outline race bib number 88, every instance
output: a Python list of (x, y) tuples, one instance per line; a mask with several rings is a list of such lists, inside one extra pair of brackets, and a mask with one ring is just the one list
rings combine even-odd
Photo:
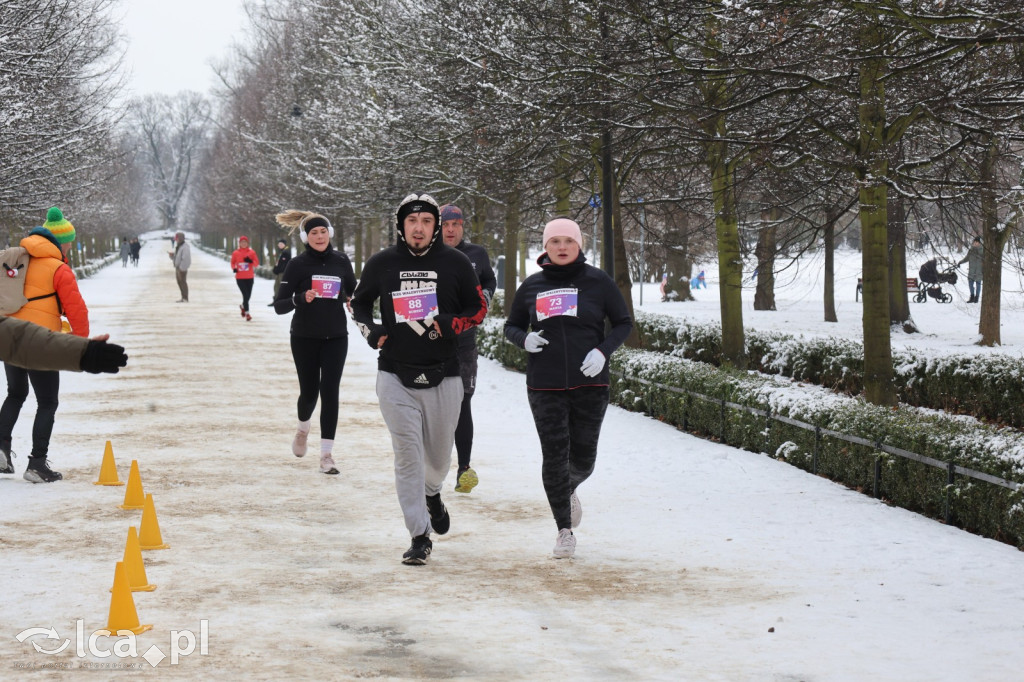
[(438, 309), (436, 290), (432, 288), (422, 288), (399, 291), (391, 293), (395, 315), (395, 321), (399, 323), (423, 320), (437, 315)]

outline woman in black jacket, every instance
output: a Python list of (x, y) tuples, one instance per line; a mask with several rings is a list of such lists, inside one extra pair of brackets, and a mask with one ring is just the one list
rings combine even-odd
[(339, 413), (339, 387), (348, 348), (348, 333), (345, 306), (356, 286), (356, 279), (348, 256), (332, 247), (331, 240), (335, 233), (327, 218), (312, 212), (289, 210), (275, 216), (278, 223), (298, 233), (307, 250), (288, 261), (274, 304), (275, 311), (280, 315), (295, 311), (291, 324), (291, 349), (299, 380), (300, 394), (297, 402), (298, 426), (292, 445), (293, 454), (298, 457), (305, 456), (312, 415), (319, 395), (320, 403), (321, 450), (320, 471), (326, 474), (338, 474), (332, 455)]
[[(544, 253), (537, 259), (542, 271), (529, 276), (517, 290), (504, 328), (506, 339), (529, 352), (526, 377), (528, 397), (542, 449), (542, 480), (558, 530), (554, 556), (560, 558), (572, 557), (577, 541), (571, 529), (578, 526), (583, 512), (575, 489), (591, 475), (595, 466), (598, 438), (609, 398), (607, 358), (624, 342), (633, 327), (626, 303), (613, 280), (604, 272), (585, 263), (581, 230), (575, 222), (561, 217), (546, 224), (543, 235)], [(611, 331), (605, 336), (605, 319), (611, 322)]]

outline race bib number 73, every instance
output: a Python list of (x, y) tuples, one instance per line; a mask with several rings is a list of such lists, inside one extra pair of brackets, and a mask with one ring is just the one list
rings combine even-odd
[(536, 315), (538, 321), (562, 315), (577, 317), (578, 289), (574, 288), (564, 288), (544, 292), (537, 295), (536, 302)]

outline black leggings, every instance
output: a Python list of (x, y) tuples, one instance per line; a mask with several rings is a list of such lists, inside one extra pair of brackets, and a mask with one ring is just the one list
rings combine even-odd
[(251, 296), (254, 279), (236, 279), (236, 282), (242, 294), (242, 307), (244, 311), (249, 312), (249, 301)]
[(542, 450), (542, 480), (552, 513), (558, 529), (570, 528), (570, 494), (594, 472), (599, 435), (609, 398), (609, 389), (605, 387), (583, 387), (571, 390), (527, 390), (528, 396)]
[(4, 362), (7, 383), (7, 396), (0, 408), (0, 442), (9, 443), (12, 438), (12, 432), (27, 396), (30, 382), (36, 398), (37, 408), (32, 431), (32, 444), (31, 457), (46, 457), (54, 424), (55, 414), (58, 408), (59, 372), (55, 371), (27, 370)]
[(455, 433), (455, 444), (457, 452), (458, 468), (462, 470), (470, 467), (474, 430), (471, 406), (472, 394), (464, 394), (461, 406), (460, 414)]
[(297, 403), (298, 421), (310, 420), (319, 396), (321, 404), (320, 419), (320, 434), (322, 439), (331, 440), (335, 438), (339, 412), (339, 388), (348, 349), (348, 336), (325, 339), (297, 337), (293, 335), (291, 339), (291, 348), (299, 382), (300, 392)]

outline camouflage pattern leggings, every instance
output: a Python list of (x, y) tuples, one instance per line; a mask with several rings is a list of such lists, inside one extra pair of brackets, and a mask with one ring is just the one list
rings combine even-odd
[(558, 529), (570, 528), (570, 494), (592, 474), (595, 465), (599, 435), (609, 398), (608, 387), (583, 387), (571, 390), (528, 390), (528, 397), (542, 449), (542, 481)]

